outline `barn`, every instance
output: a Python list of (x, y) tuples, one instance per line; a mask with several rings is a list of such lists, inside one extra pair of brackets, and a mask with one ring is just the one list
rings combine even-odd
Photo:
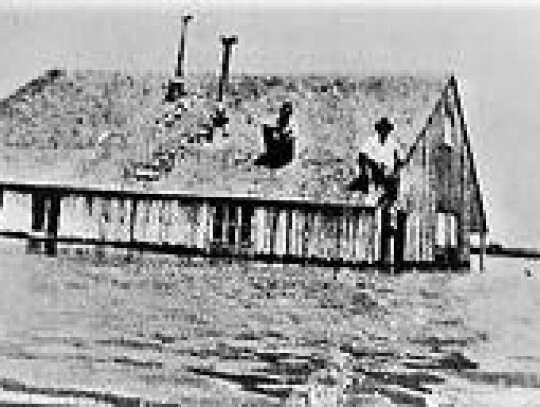
[[(51, 69), (28, 83), (0, 103), (0, 131), (2, 146), (0, 165), (0, 233), (7, 236), (24, 236), (54, 252), (58, 244), (108, 245), (130, 249), (144, 247), (181, 254), (240, 257), (268, 261), (313, 263), (375, 267), (390, 265), (401, 267), (469, 267), (471, 236), (478, 235), (485, 239), (487, 224), (457, 80), (454, 75), (288, 75), (234, 74), (228, 82), (223, 102), (228, 116), (228, 137), (209, 138), (219, 85), (214, 74), (194, 74), (183, 79), (186, 93), (181, 110), (166, 97), (170, 78), (167, 74)], [(400, 170), (398, 199), (391, 209), (379, 207), (372, 196), (348, 188), (358, 174), (357, 156), (360, 146), (373, 132), (374, 123), (381, 117), (389, 117), (395, 127), (392, 134), (406, 153), (406, 163)], [(258, 159), (265, 151), (261, 125), (273, 119), (284, 100), (292, 101), (299, 132), (293, 159), (278, 167), (260, 165)], [(168, 151), (171, 165), (153, 180), (138, 180), (133, 174), (137, 166), (161, 156)], [(119, 146), (111, 145), (106, 154), (98, 153), (102, 134), (121, 134)]]

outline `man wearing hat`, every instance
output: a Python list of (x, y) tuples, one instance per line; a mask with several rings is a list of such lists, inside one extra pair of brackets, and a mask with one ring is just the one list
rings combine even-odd
[(359, 177), (355, 183), (357, 188), (364, 193), (369, 193), (369, 186), (372, 185), (376, 188), (380, 186), (384, 187), (386, 193), (391, 200), (397, 198), (397, 181), (394, 175), (396, 168), (403, 160), (403, 152), (395, 138), (389, 137), (394, 128), (393, 124), (387, 117), (383, 117), (375, 123), (374, 127), (376, 134), (368, 138), (361, 148), (359, 155)]

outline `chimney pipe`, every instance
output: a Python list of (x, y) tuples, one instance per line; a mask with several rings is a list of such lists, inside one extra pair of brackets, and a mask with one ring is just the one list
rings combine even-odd
[(176, 75), (178, 78), (182, 78), (184, 74), (184, 70), (185, 48), (185, 44), (187, 33), (187, 28), (189, 21), (193, 19), (193, 16), (188, 14), (182, 17), (182, 21), (180, 39), (179, 49), (177, 58), (178, 58), (177, 62)]
[(179, 48), (177, 58), (177, 65), (175, 71), (175, 77), (169, 81), (168, 90), (165, 99), (169, 102), (174, 102), (185, 95), (184, 82), (184, 71), (185, 47), (185, 40), (187, 33), (188, 22), (193, 19), (193, 15), (186, 15), (182, 17), (182, 21), (180, 39)]
[(229, 74), (230, 66), (230, 59), (233, 45), (237, 44), (239, 38), (235, 35), (230, 36), (222, 36), (220, 37), (222, 44), (223, 49), (222, 58), (222, 64), (221, 75), (219, 81), (218, 98), (218, 102), (223, 102), (224, 88), (227, 83)]

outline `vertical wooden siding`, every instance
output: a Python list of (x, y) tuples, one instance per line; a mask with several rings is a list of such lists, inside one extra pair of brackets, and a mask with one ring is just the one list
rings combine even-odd
[[(465, 144), (465, 130), (458, 111), (455, 89), (450, 85), (443, 93), (429, 120), (428, 124), (413, 151), (408, 165), (402, 170), (399, 205), (407, 214), (405, 261), (414, 262), (433, 262), (436, 250), (437, 222), (437, 212), (452, 213), (456, 218), (458, 229), (458, 248), (460, 260), (467, 263), (469, 256), (469, 233), (477, 227), (478, 220), (481, 219), (476, 201), (476, 187), (473, 182), (472, 158)], [(445, 115), (451, 118), (452, 146), (445, 143), (444, 128)]]
[(49, 238), (57, 237), (61, 240), (85, 241), (101, 243), (135, 245), (139, 243), (155, 246), (171, 247), (175, 250), (191, 249), (199, 253), (245, 256), (249, 257), (266, 256), (279, 259), (316, 260), (357, 264), (374, 264), (378, 259), (378, 228), (374, 210), (369, 208), (309, 205), (302, 203), (278, 203), (272, 201), (237, 199), (215, 199), (183, 196), (161, 199), (155, 196), (112, 196), (96, 191), (73, 193), (68, 190), (41, 189), (20, 191), (7, 189), (4, 185), (2, 204), (0, 211), (0, 227), (1, 231), (24, 232), (41, 231)]

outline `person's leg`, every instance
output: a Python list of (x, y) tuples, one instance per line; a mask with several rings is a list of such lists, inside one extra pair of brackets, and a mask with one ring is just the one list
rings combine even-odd
[(375, 162), (372, 161), (372, 164), (373, 182), (376, 187), (385, 187), (385, 176), (384, 169)]
[(366, 194), (369, 192), (369, 185), (372, 180), (373, 171), (372, 170), (371, 160), (364, 153), (360, 153), (358, 161), (359, 165), (359, 173), (356, 182), (355, 182), (357, 189)]
[(379, 205), (392, 206), (398, 198), (399, 184), (399, 178), (396, 176), (389, 176), (385, 177), (383, 182), (384, 194), (380, 197), (379, 201)]
[(396, 176), (389, 176), (387, 180), (387, 184), (388, 196), (392, 203), (396, 201), (398, 199), (399, 185), (399, 178)]

